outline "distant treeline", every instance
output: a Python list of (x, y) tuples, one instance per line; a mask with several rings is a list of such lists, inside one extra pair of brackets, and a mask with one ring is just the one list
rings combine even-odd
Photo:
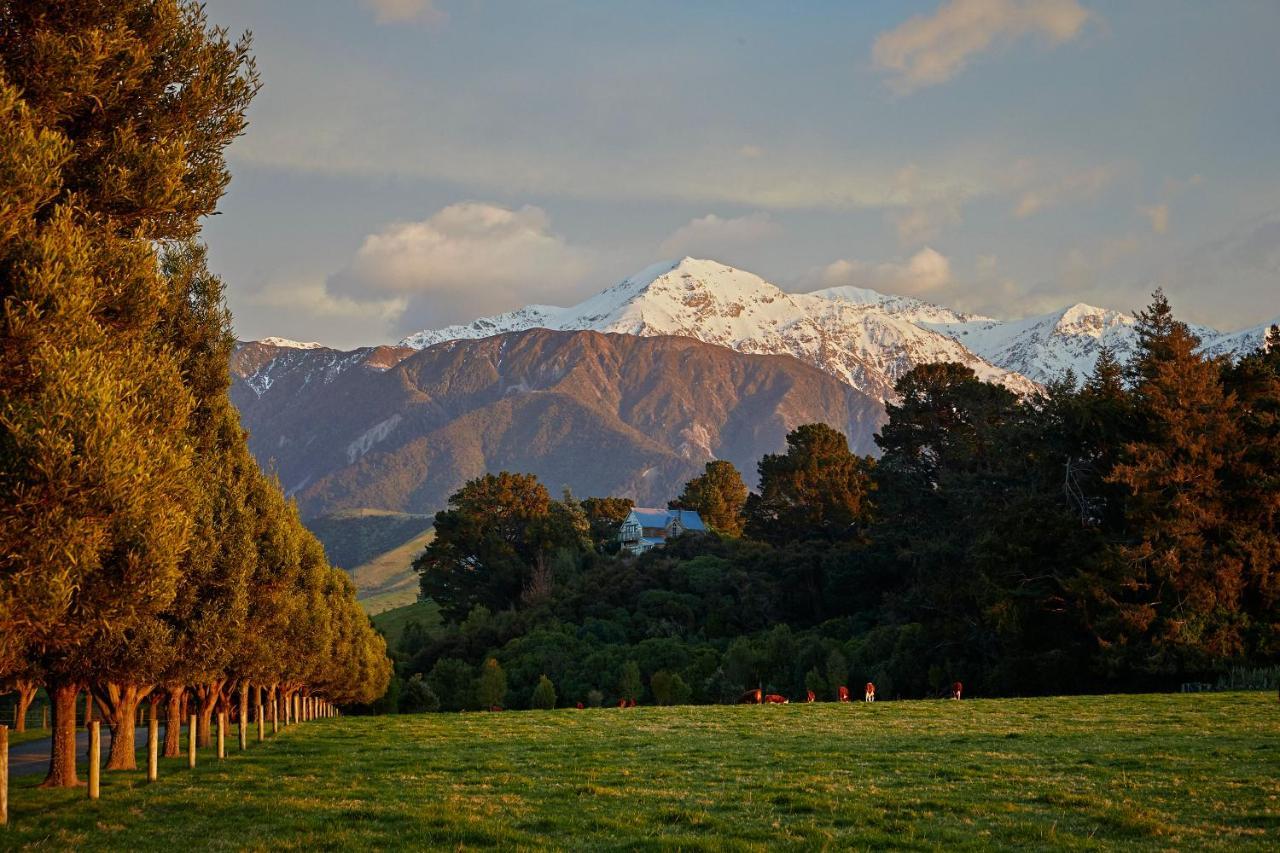
[(1196, 339), (1159, 293), (1138, 319), (1140, 346), (1126, 364), (1104, 349), (1089, 377), (1066, 376), (1029, 399), (978, 380), (966, 366), (948, 363), (921, 365), (899, 380), (876, 460), (850, 454), (844, 436), (824, 425), (804, 425), (788, 435), (786, 452), (759, 462), (759, 493), (750, 494), (732, 465), (713, 461), (673, 504), (700, 511), (714, 533), (683, 536), (638, 557), (618, 555), (614, 536), (631, 503), (619, 499), (553, 500), (533, 476), (502, 473), (468, 483), (436, 518), (437, 538), (417, 562), (423, 594), (442, 606), (444, 627), (409, 626), (398, 644), (399, 678), (383, 707), (450, 710), (493, 705), (530, 706), (545, 674), (562, 703), (731, 701), (748, 688), (831, 699), (839, 685), (875, 681), (882, 697), (937, 697), (960, 679), (969, 695), (1040, 694), (1171, 687), (1190, 679), (1213, 681), (1232, 666), (1268, 666), (1280, 659), (1280, 329), (1272, 328), (1265, 347), (1235, 362), (1198, 355)]

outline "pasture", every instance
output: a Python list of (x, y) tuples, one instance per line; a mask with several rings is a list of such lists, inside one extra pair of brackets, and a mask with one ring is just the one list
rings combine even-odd
[(1205, 694), (764, 706), (611, 709), (351, 718), (304, 723), (219, 764), (206, 755), (194, 772), (177, 759), (163, 763), (159, 784), (147, 786), (139, 774), (106, 775), (100, 801), (86, 802), (81, 791), (35, 791), (36, 778), (15, 781), (10, 828), (0, 830), (0, 847), (88, 850), (481, 848), (662, 849), (866, 848), (1273, 849), (1280, 841), (1280, 705), (1272, 693)]

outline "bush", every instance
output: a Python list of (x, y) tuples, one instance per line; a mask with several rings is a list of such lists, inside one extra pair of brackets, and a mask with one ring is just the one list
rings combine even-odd
[(587, 693), (587, 703), (589, 707), (598, 708), (602, 706), (604, 699), (604, 695), (600, 690), (592, 689)]
[(439, 698), (440, 708), (445, 711), (459, 711), (472, 705), (473, 669), (464, 662), (455, 658), (443, 658), (438, 660), (427, 677), (427, 683)]
[(421, 673), (417, 673), (408, 680), (400, 694), (399, 701), (399, 708), (402, 713), (411, 713), (434, 712), (440, 710), (440, 701), (438, 697), (426, 681)]
[(557, 698), (554, 686), (550, 679), (544, 674), (540, 678), (531, 698), (531, 707), (535, 709), (550, 710), (555, 708)]
[(495, 658), (489, 658), (484, 664), (476, 686), (476, 696), (481, 708), (500, 707), (504, 705), (507, 691), (507, 675)]
[(618, 688), (619, 694), (622, 699), (638, 701), (643, 690), (643, 684), (638, 664), (632, 660), (628, 660), (624, 665)]

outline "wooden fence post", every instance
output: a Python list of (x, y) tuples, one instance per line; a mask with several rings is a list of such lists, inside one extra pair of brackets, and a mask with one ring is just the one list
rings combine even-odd
[(260, 702), (257, 706), (256, 722), (257, 724), (257, 740), (261, 743), (264, 739), (264, 729), (263, 706)]
[(188, 758), (189, 768), (195, 769), (197, 760), (197, 716), (193, 714), (189, 717), (188, 740)]
[(88, 798), (94, 800), (99, 799), (101, 752), (100, 725), (98, 721), (89, 721), (89, 739)]
[(226, 713), (221, 711), (217, 715), (217, 758), (220, 760), (225, 758), (225, 741)]
[(148, 763), (147, 776), (148, 782), (155, 782), (158, 778), (158, 740), (159, 724), (157, 704), (153, 695), (152, 699), (149, 704), (148, 723)]
[(241, 699), (238, 704), (238, 731), (239, 747), (241, 751), (247, 750), (247, 728), (248, 704), (243, 698), (246, 687), (242, 684), (240, 689), (241, 691)]
[(277, 734), (279, 726), (278, 719), (278, 711), (279, 703), (278, 696), (274, 696), (271, 701), (271, 731), (273, 736)]
[(8, 788), (9, 766), (8, 727), (0, 724), (0, 827), (8, 824)]

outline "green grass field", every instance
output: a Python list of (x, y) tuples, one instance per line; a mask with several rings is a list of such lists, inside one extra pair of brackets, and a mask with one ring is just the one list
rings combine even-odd
[(430, 600), (421, 600), (399, 607), (383, 611), (372, 616), (373, 624), (385, 634), (389, 649), (395, 649), (406, 626), (411, 622), (417, 621), (431, 634), (438, 632), (443, 623), (438, 604)]
[(90, 804), (79, 792), (36, 791), (29, 777), (16, 782), (11, 824), (0, 845), (52, 849), (371, 849), (460, 848), (660, 849), (867, 848), (1275, 849), (1280, 840), (1280, 705), (1272, 693), (1217, 694), (765, 707), (699, 707), (354, 718), (305, 724), (218, 765), (206, 758), (194, 773), (167, 761), (159, 784), (147, 787), (136, 774), (106, 777), (101, 800)]
[(356, 567), (350, 574), (357, 588), (359, 600), (368, 614), (373, 615), (413, 603), (417, 598), (419, 587), (419, 578), (412, 568), (413, 561), (427, 546), (434, 536), (434, 529), (430, 529)]

